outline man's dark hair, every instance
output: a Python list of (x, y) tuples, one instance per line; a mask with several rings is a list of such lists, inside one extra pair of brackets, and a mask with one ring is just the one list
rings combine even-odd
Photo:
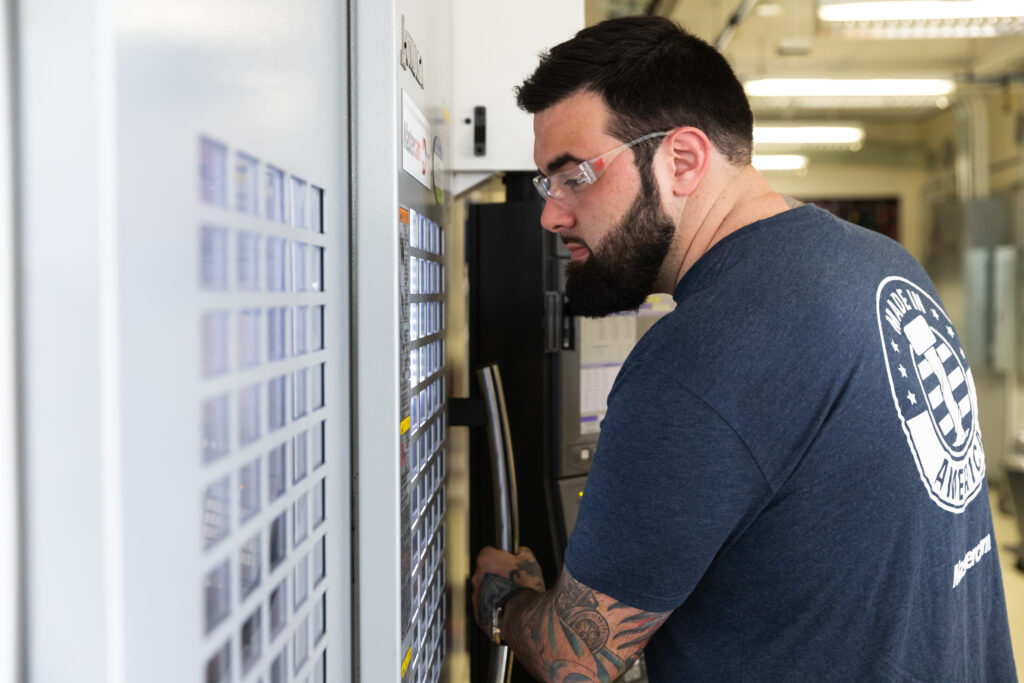
[[(536, 114), (579, 92), (592, 92), (602, 97), (612, 115), (609, 133), (626, 142), (651, 132), (689, 125), (702, 130), (718, 150), (733, 164), (744, 165), (750, 162), (752, 142), (753, 116), (742, 86), (724, 57), (709, 45), (668, 19), (652, 16), (632, 16), (608, 20), (582, 30), (572, 39), (556, 46), (541, 56), (539, 67), (517, 90), (517, 104), (527, 112)], [(649, 166), (657, 145), (657, 140), (636, 147), (638, 167)]]

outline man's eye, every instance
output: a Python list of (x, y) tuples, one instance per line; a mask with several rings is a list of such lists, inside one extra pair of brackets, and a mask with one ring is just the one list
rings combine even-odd
[(566, 188), (571, 190), (575, 190), (585, 183), (584, 181), (578, 178), (568, 178), (562, 183)]

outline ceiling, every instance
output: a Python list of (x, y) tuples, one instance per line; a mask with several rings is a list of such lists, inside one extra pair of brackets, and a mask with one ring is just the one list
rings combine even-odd
[[(809, 76), (824, 77), (904, 77), (908, 76), (955, 77), (962, 83), (960, 90), (997, 87), (1000, 80), (1008, 77), (1019, 80), (1024, 73), (1024, 36), (990, 38), (873, 40), (848, 38), (828, 31), (816, 19), (816, 0), (758, 0), (746, 3), (750, 9), (720, 47), (742, 80), (763, 77)], [(651, 12), (669, 17), (712, 44), (719, 40), (731, 17), (743, 3), (739, 0), (586, 0), (586, 18), (588, 25), (608, 17)], [(801, 112), (801, 116), (855, 116), (859, 118), (920, 119), (935, 115), (935, 110), (910, 110)], [(760, 118), (793, 115), (781, 111), (758, 110), (758, 103), (753, 101), (755, 112)]]

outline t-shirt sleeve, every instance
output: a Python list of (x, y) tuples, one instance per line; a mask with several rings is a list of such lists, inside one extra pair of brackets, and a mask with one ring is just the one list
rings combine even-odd
[(566, 550), (565, 567), (579, 581), (637, 609), (661, 612), (675, 609), (685, 601), (717, 553), (748, 525), (770, 498), (770, 488), (744, 442), (710, 406), (649, 363), (630, 366), (628, 361), (613, 389), (575, 527)]

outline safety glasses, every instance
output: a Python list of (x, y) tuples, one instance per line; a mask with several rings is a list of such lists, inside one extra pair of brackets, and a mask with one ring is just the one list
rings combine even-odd
[(565, 208), (569, 208), (575, 204), (581, 191), (587, 186), (596, 182), (615, 158), (623, 152), (649, 139), (668, 135), (671, 130), (646, 134), (617, 147), (599, 156), (581, 163), (572, 169), (547, 176), (540, 174), (533, 178), (533, 184), (543, 199), (553, 201)]

